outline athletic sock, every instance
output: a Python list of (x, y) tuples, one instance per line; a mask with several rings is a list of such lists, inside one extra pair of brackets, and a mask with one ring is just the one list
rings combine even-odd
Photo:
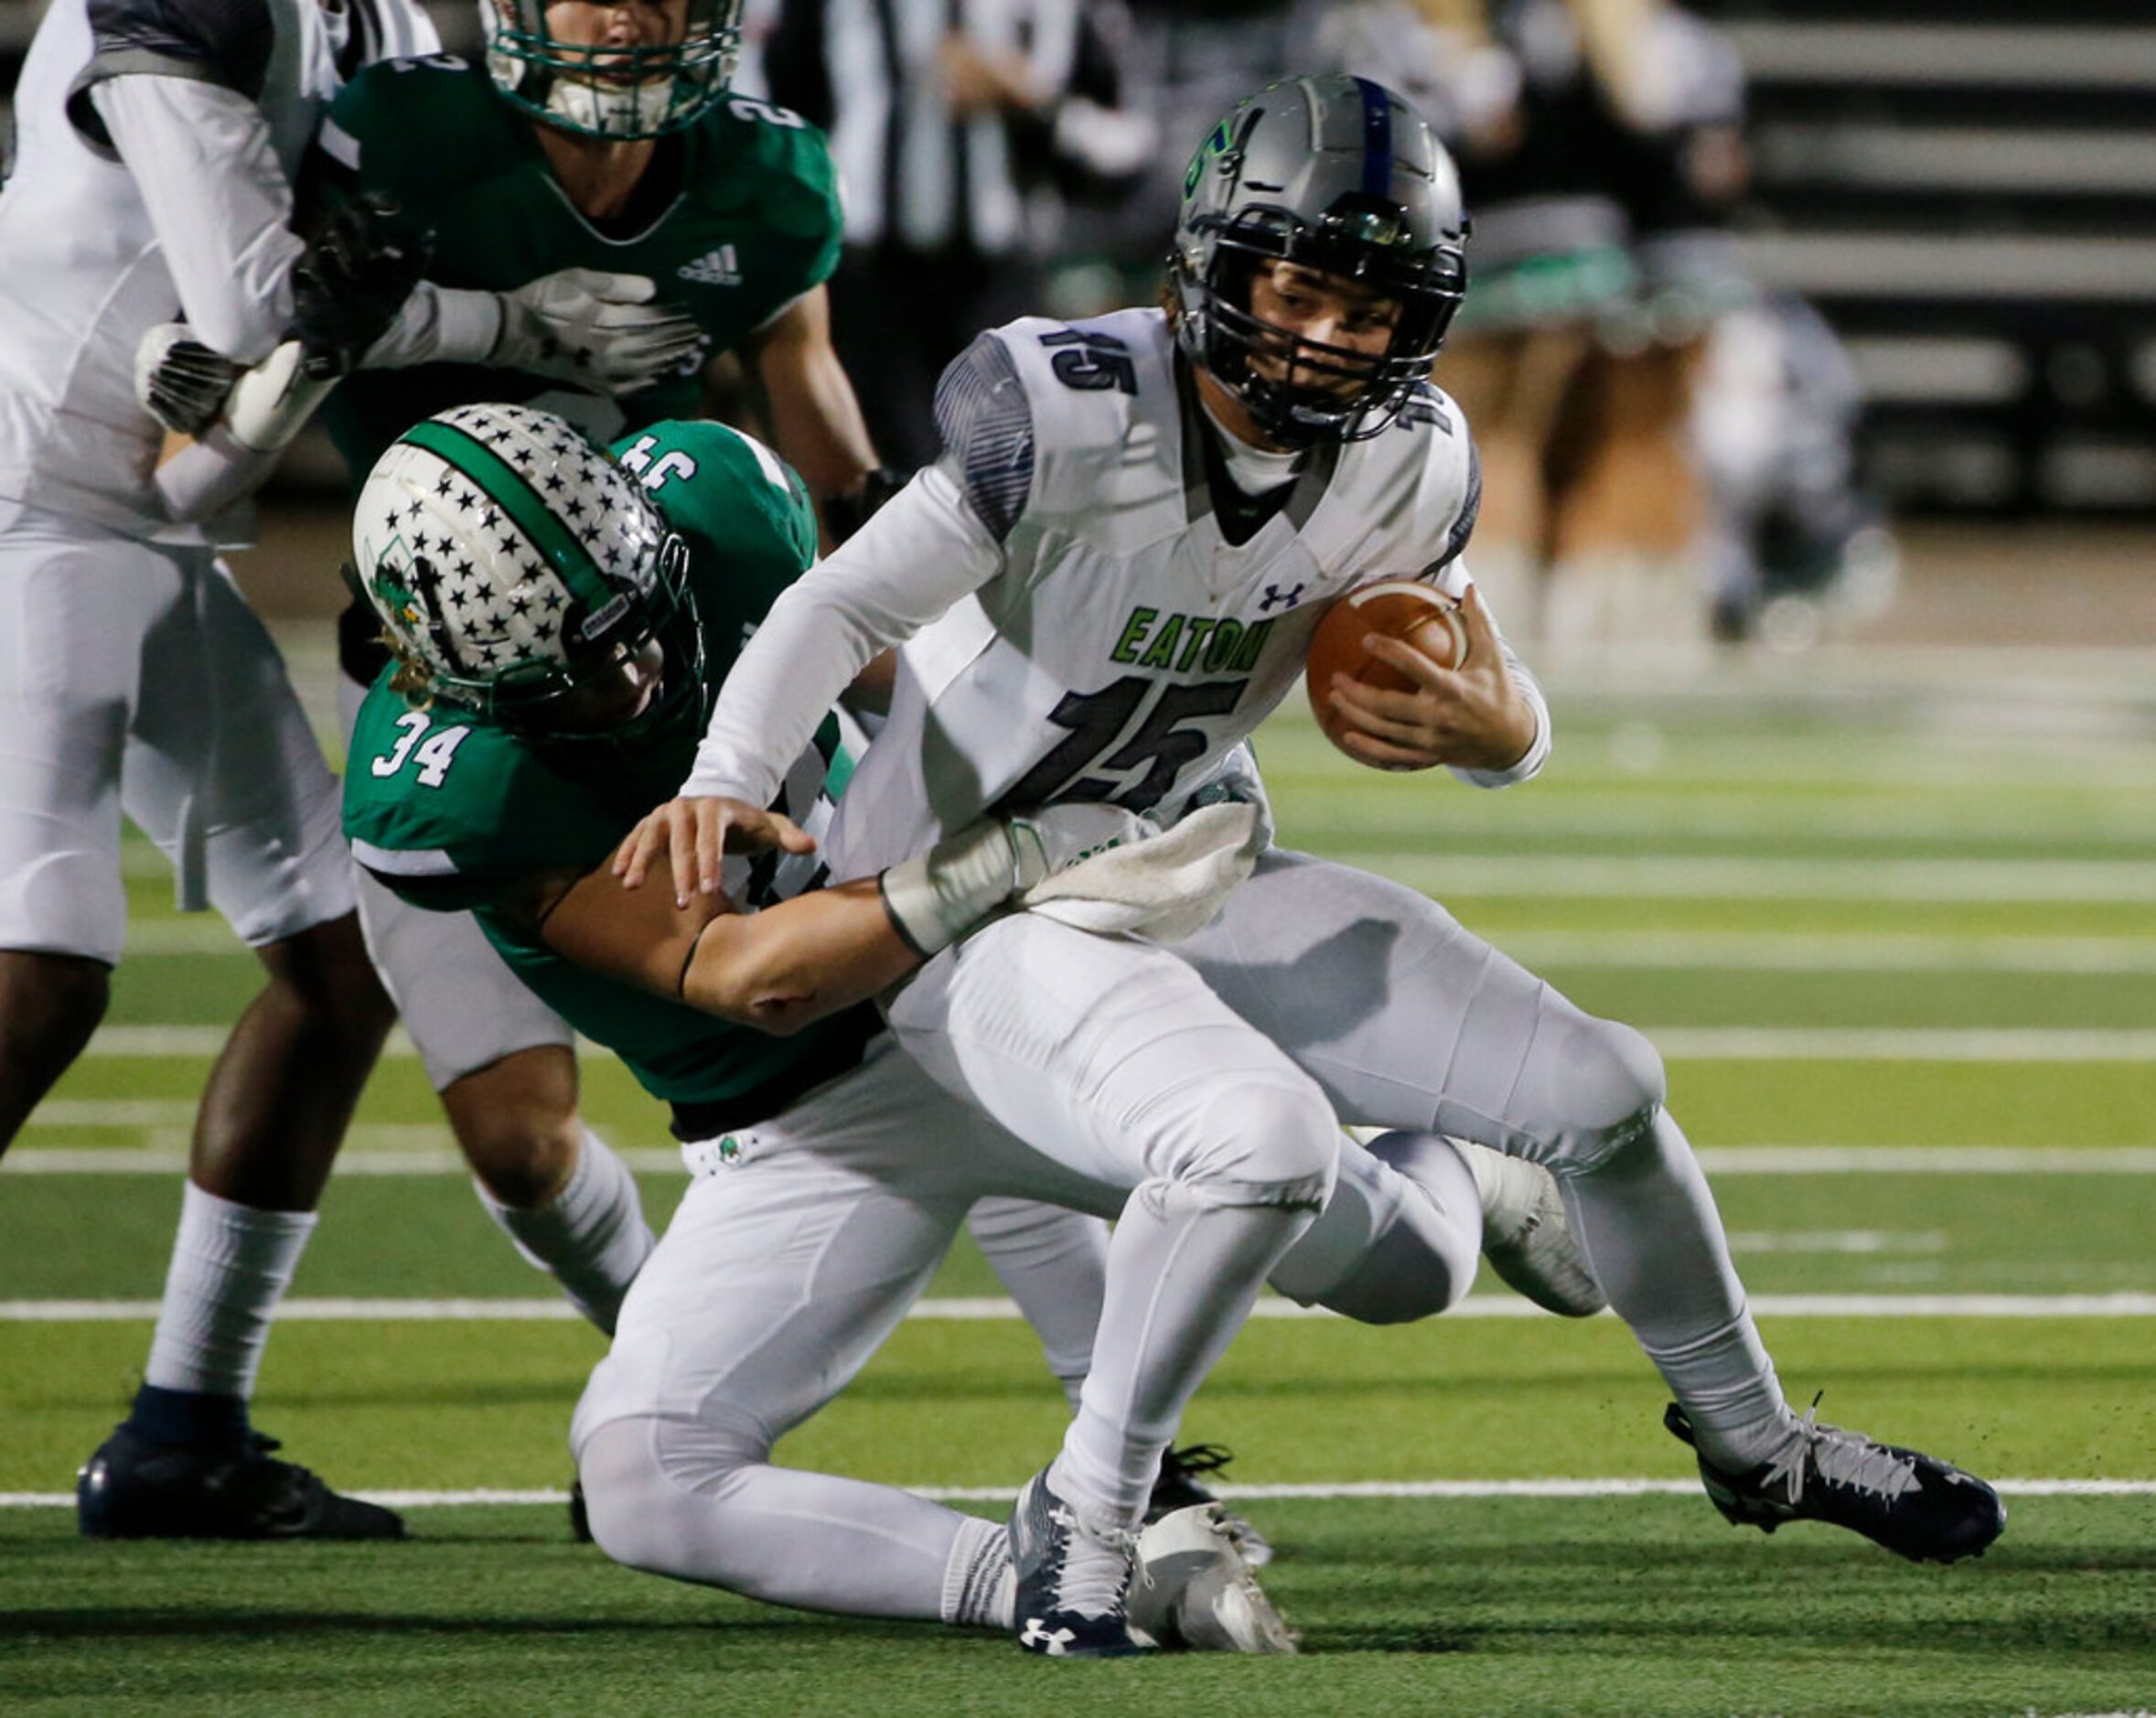
[(1269, 1271), (1310, 1223), (1313, 1213), (1306, 1206), (1215, 1204), (1185, 1184), (1153, 1179), (1133, 1191), (1110, 1240), (1106, 1292), (1091, 1369), (1054, 1470), (1057, 1494), (1107, 1520), (1134, 1527), (1140, 1519), (1186, 1402), (1244, 1321)]
[(549, 1204), (525, 1210), (504, 1206), (476, 1182), (480, 1202), (530, 1262), (553, 1276), (574, 1305), (604, 1333), (611, 1336), (622, 1299), (656, 1241), (644, 1218), (635, 1178), (620, 1156), (587, 1127), (582, 1133), (576, 1165), (562, 1192)]
[(141, 1392), (129, 1426), (153, 1442), (183, 1442), (246, 1431), (245, 1401), (251, 1397), (274, 1313), (317, 1219), (315, 1213), (263, 1210), (228, 1201), (188, 1181), (184, 1189), (182, 1210)]
[(945, 1576), (941, 1616), (946, 1624), (1010, 1630), (1014, 1625), (1015, 1575), (1006, 1526), (974, 1517), (966, 1517), (959, 1529), (950, 1552)]
[(1075, 1414), (1078, 1411), (1102, 1305), (1109, 1228), (1099, 1218), (1030, 1200), (993, 1197), (977, 1201), (969, 1215), (969, 1231), (1040, 1342), (1047, 1363)]
[(1703, 1451), (1718, 1465), (1743, 1471), (1780, 1453), (1796, 1426), (1730, 1259), (1719, 1214), (1694, 1154), (1672, 1118), (1658, 1111), (1648, 1133), (1588, 1175), (1560, 1177), (1575, 1234), (1607, 1295), (1690, 1419)]

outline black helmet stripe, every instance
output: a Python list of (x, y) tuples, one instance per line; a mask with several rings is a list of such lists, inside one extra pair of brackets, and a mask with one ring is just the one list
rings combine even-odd
[(552, 513), (528, 479), (467, 431), (437, 420), (429, 420), (414, 426), (400, 439), (425, 449), (479, 484), (488, 499), (499, 506), (541, 556), (558, 572), (572, 594), (592, 615), (599, 612), (618, 594), (599, 571), (588, 550)]
[(1393, 161), (1392, 101), (1389, 93), (1382, 85), (1357, 76), (1355, 80), (1362, 96), (1364, 147), (1361, 191), (1366, 195), (1379, 199), (1389, 197)]

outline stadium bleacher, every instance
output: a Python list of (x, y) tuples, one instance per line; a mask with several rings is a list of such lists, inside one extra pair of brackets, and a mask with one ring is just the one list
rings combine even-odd
[[(1869, 481), (1897, 510), (1985, 514), (2156, 515), (2156, 32), (2144, 0), (1696, 0), (1695, 9), (1729, 31), (1752, 78), (1756, 185), (1744, 221), (1743, 247), (1761, 282), (1813, 298), (1848, 340), (1870, 404), (1862, 450)], [(0, 0), (0, 117), (38, 15), (38, 0)]]

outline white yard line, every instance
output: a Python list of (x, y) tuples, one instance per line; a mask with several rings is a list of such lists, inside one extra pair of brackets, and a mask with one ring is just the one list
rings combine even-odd
[(1674, 1060), (1770, 1060), (2086, 1063), (2156, 1063), (2156, 1029), (2059, 1028), (1904, 1028), (1887, 1027), (1699, 1028), (1640, 1027), (1667, 1058)]
[[(1668, 1058), (1689, 1060), (1781, 1059), (2078, 1062), (2136, 1062), (2156, 1060), (2156, 1030), (1968, 1028), (1773, 1027), (1697, 1028), (1641, 1026)], [(221, 1049), (228, 1029), (215, 1026), (135, 1025), (100, 1028), (91, 1042), (88, 1054), (113, 1058), (211, 1058)], [(406, 1059), (417, 1054), (401, 1027), (392, 1033), (384, 1055)]]
[(1450, 854), (1441, 852), (1333, 851), (1325, 857), (1383, 875), (1443, 897), (1461, 896), (1767, 899), (1778, 898), (1977, 902), (2156, 902), (2156, 868), (2142, 861), (1931, 859), (1825, 859), (1675, 856), (1646, 854)]
[[(2137, 1176), (2156, 1175), (2156, 1147), (1871, 1146), (1764, 1145), (1699, 1148), (1698, 1158), (1713, 1176), (1880, 1175)], [(440, 1124), (378, 1124), (357, 1127), (337, 1162), (338, 1176), (377, 1177), (463, 1176), (469, 1172), (461, 1154), (445, 1144), (447, 1130)], [(171, 1176), (184, 1172), (188, 1158), (184, 1147), (48, 1147), (18, 1145), (0, 1161), (0, 1175)], [(678, 1149), (667, 1146), (616, 1148), (632, 1170), (655, 1175), (685, 1175)], [(412, 1148), (366, 1150), (364, 1141), (414, 1140)], [(38, 1111), (38, 1125), (49, 1125), (50, 1101)], [(105, 1125), (82, 1120), (58, 1123), (63, 1126)]]
[[(1537, 1477), (1514, 1479), (1289, 1483), (1215, 1486), (1219, 1496), (1237, 1500), (1486, 1499), (1501, 1498), (1557, 1499), (1699, 1496), (1697, 1479)], [(370, 1490), (353, 1495), (396, 1509), (488, 1506), (563, 1506), (569, 1494), (560, 1489), (477, 1488), (461, 1490)], [(1998, 1490), (2010, 1498), (2139, 1497), (2156, 1495), (2156, 1479), (2089, 1479), (2034, 1477), (1993, 1481)], [(959, 1486), (914, 1485), (904, 1487), (916, 1495), (941, 1501), (998, 1501), (1012, 1498), (1021, 1481), (999, 1485)], [(76, 1500), (72, 1492), (0, 1492), (0, 1509), (72, 1509)]]
[(1725, 970), (1786, 972), (1986, 972), (2084, 976), (2156, 974), (2156, 938), (1979, 937), (1915, 934), (1693, 932), (1547, 932), (1515, 933), (1499, 939), (1505, 952), (1536, 970), (1577, 967), (1653, 970)]
[[(2156, 1318), (2156, 1294), (2121, 1292), (2103, 1294), (1829, 1294), (1752, 1296), (1750, 1305), (1759, 1315), (1784, 1318), (1983, 1317), (1988, 1318)], [(276, 1315), (280, 1322), (569, 1322), (580, 1315), (560, 1298), (474, 1297), (470, 1298), (300, 1297), (283, 1302)], [(160, 1303), (145, 1299), (0, 1300), (0, 1324), (154, 1321)], [(906, 1315), (912, 1322), (1011, 1322), (1021, 1317), (1014, 1302), (1000, 1297), (964, 1297), (919, 1301)], [(1495, 1294), (1471, 1297), (1444, 1315), (1451, 1319), (1534, 1319), (1550, 1316), (1522, 1299)], [(1333, 1319), (1328, 1310), (1270, 1297), (1258, 1303), (1250, 1315), (1260, 1320)]]

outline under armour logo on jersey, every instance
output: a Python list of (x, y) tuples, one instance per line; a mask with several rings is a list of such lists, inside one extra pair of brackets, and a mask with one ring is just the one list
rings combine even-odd
[(1298, 605), (1306, 585), (1299, 583), (1293, 586), (1284, 590), (1279, 586), (1269, 584), (1265, 588), (1265, 594), (1259, 606), (1261, 613), (1271, 611), (1276, 605), (1290, 608)]
[(1063, 1656), (1077, 1637), (1076, 1632), (1067, 1627), (1048, 1628), (1039, 1617), (1028, 1617), (1019, 1638), (1019, 1644), (1025, 1649), (1053, 1656)]
[(694, 261), (681, 266), (676, 273), (680, 278), (700, 284), (713, 285), (737, 285), (741, 284), (735, 247), (731, 243), (722, 245)]

